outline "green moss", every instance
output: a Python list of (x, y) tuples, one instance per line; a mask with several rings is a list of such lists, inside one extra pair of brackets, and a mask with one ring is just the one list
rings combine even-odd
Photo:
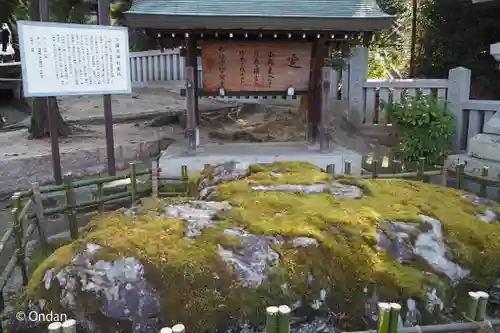
[[(328, 289), (331, 296), (329, 303), (331, 309), (349, 313), (351, 320), (341, 323), (346, 327), (359, 327), (358, 317), (363, 313), (363, 288), (374, 282), (382, 299), (396, 301), (409, 297), (424, 301), (426, 286), (434, 286), (439, 290), (450, 287), (439, 272), (432, 269), (422, 260), (414, 257), (411, 266), (403, 266), (388, 255), (377, 250), (377, 229), (386, 227), (385, 220), (419, 222), (419, 213), (430, 216), (442, 221), (450, 258), (470, 269), (478, 287), (485, 287), (500, 276), (500, 229), (499, 225), (480, 222), (475, 216), (480, 209), (461, 197), (462, 193), (452, 189), (412, 181), (384, 179), (360, 180), (350, 177), (338, 177), (337, 181), (362, 187), (366, 195), (361, 199), (335, 199), (328, 193), (307, 194), (299, 193), (252, 191), (250, 187), (258, 185), (301, 184), (329, 183), (332, 178), (311, 164), (291, 162), (252, 166), (248, 177), (220, 185), (217, 200), (228, 200), (234, 208), (220, 215), (220, 222), (216, 227), (205, 229), (201, 236), (193, 240), (184, 238), (186, 228), (182, 221), (157, 217), (166, 205), (175, 201), (142, 200), (141, 216), (133, 217), (114, 214), (102, 216), (92, 221), (81, 241), (59, 249), (36, 270), (28, 288), (31, 296), (35, 297), (46, 269), (63, 266), (70, 261), (78, 249), (78, 244), (90, 242), (104, 246), (97, 258), (109, 260), (124, 255), (134, 256), (144, 264), (148, 278), (156, 287), (164, 300), (162, 318), (167, 326), (180, 321), (187, 325), (189, 330), (197, 332), (238, 322), (242, 316), (254, 323), (262, 323), (264, 319), (263, 309), (270, 304), (290, 304), (299, 299), (312, 301), (318, 298), (320, 288)], [(221, 261), (218, 252), (218, 243), (226, 248), (237, 249), (242, 245), (239, 239), (222, 234), (223, 229), (238, 226), (254, 234), (283, 236), (285, 244), (273, 246), (280, 256), (281, 264), (270, 271), (269, 280), (258, 288), (245, 288), (238, 281), (232, 268)], [(289, 241), (296, 236), (314, 237), (319, 243), (319, 247), (293, 248)], [(211, 171), (207, 170), (189, 183), (197, 185), (202, 177), (210, 177)], [(429, 226), (422, 224), (410, 238), (414, 239)], [(315, 278), (312, 287), (307, 284), (309, 273)], [(289, 287), (286, 291), (280, 288), (285, 281)], [(174, 202), (185, 202), (185, 197)]]
[(57, 249), (46, 259), (40, 264), (38, 266), (32, 275), (26, 290), (26, 295), (29, 297), (33, 297), (40, 296), (41, 290), (42, 285), (43, 287), (43, 280), (45, 272), (51, 269), (55, 269), (63, 267), (69, 264), (76, 254), (80, 251), (85, 248), (85, 243), (78, 241), (69, 244), (61, 247)]

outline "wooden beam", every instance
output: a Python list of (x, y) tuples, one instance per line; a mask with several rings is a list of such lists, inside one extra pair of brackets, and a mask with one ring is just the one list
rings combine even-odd
[[(226, 91), (224, 96), (220, 96), (218, 92), (210, 91), (205, 91), (201, 88), (199, 88), (196, 96), (203, 97), (209, 97), (207, 96), (216, 97), (244, 97), (248, 99), (253, 98), (260, 98), (258, 97), (276, 99), (281, 96), (284, 99), (290, 97), (295, 100), (299, 95), (307, 95), (308, 91), (295, 91), (295, 96), (288, 96), (286, 91), (229, 91), (231, 92)], [(186, 96), (186, 89), (181, 89), (180, 94), (182, 97)]]
[(191, 36), (186, 36), (186, 85), (186, 107), (187, 111), (186, 128), (186, 134), (188, 138), (188, 152), (194, 152), (199, 144), (199, 135), (197, 123), (197, 101), (198, 103), (197, 93), (198, 89), (196, 76), (197, 78), (196, 55), (195, 51), (196, 47), (196, 39)]
[[(186, 64), (194, 68), (194, 76), (193, 80), (195, 88), (194, 92), (195, 94), (194, 105), (196, 125), (196, 129), (198, 138), (199, 138), (199, 131), (200, 115), (198, 101), (198, 92), (199, 88), (198, 75), (198, 66), (197, 37), (193, 35), (188, 36), (186, 42), (186, 48), (180, 49), (186, 51)], [(199, 142), (196, 143), (199, 145)]]
[(329, 131), (330, 123), (330, 83), (331, 85), (330, 78), (331, 68), (327, 67), (322, 67), (322, 82), (321, 97), (320, 122), (320, 126), (319, 130), (320, 134), (320, 150), (323, 151), (329, 149), (330, 139)]
[(314, 42), (312, 50), (310, 78), (309, 83), (309, 92), (308, 96), (309, 100), (308, 120), (309, 126), (309, 134), (308, 138), (311, 143), (315, 143), (319, 138), (319, 131), (321, 116), (322, 81), (322, 68), (324, 64), (324, 61), (328, 54), (328, 49), (326, 39), (321, 39)]

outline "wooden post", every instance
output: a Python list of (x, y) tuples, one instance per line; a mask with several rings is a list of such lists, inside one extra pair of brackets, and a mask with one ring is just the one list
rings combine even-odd
[(500, 174), (496, 177), (498, 177), (497, 186), (497, 196), (496, 200), (499, 204), (500, 202)]
[(372, 163), (372, 179), (374, 179), (378, 177), (378, 167), (379, 161), (377, 160), (373, 160)]
[(401, 161), (397, 160), (393, 160), (394, 172), (396, 174), (400, 173), (401, 171), (402, 173), (402, 165)]
[(34, 204), (34, 210), (37, 222), (37, 228), (41, 245), (44, 247), (47, 245), (47, 239), (43, 227), (44, 224), (47, 223), (44, 216), (44, 212), (42, 198), (40, 191), (39, 183), (34, 182), (36, 183), (32, 183), (33, 198)]
[(15, 240), (15, 253), (17, 257), (17, 263), (21, 270), (22, 276), (22, 281), (24, 287), (28, 284), (28, 278), (26, 265), (25, 260), (24, 237), (23, 222), (19, 215), (20, 212), (18, 208), (13, 208), (11, 212), (12, 218), (12, 223)]
[(390, 303), (391, 310), (390, 311), (390, 318), (389, 333), (397, 333), (401, 308), (401, 305), (397, 303)]
[(447, 163), (443, 163), (441, 174), (442, 175), (441, 184), (441, 185), (445, 187), (447, 186), (448, 178), (448, 169), (446, 165), (445, 164)]
[(487, 305), (489, 297), (488, 293), (481, 291), (480, 291), (476, 293), (479, 297), (477, 311), (475, 320), (478, 321), (482, 321), (486, 319), (486, 315)]
[(48, 333), (62, 333), (62, 324), (59, 322), (54, 322), (48, 325)]
[(186, 83), (186, 107), (187, 113), (186, 130), (186, 134), (188, 138), (188, 152), (192, 153), (196, 151), (196, 120), (195, 107), (194, 103), (195, 97), (194, 74), (194, 69), (191, 65), (186, 68), (186, 74), (187, 78)]
[(425, 163), (426, 160), (425, 157), (420, 157), (418, 163), (418, 171), (417, 169), (418, 178), (420, 181), (424, 181)]
[(282, 305), (278, 307), (279, 314), (278, 317), (278, 333), (290, 333), (290, 324), (291, 308), (286, 305)]
[(472, 321), (474, 321), (476, 317), (479, 299), (479, 295), (475, 292), (469, 292), (468, 295), (469, 295), (469, 299), (468, 306), (466, 314), (467, 316), (467, 320)]
[(181, 182), (184, 186), (186, 194), (187, 196), (189, 193), (188, 182), (189, 178), (188, 173), (188, 169), (186, 165), (182, 165), (181, 168)]
[(172, 327), (172, 333), (185, 333), (185, 326), (182, 324), (177, 324)]
[(316, 39), (312, 45), (311, 53), (310, 70), (308, 89), (307, 100), (307, 139), (309, 143), (315, 142), (315, 136), (314, 119), (313, 114), (317, 105), (317, 100), (315, 94), (315, 85), (314, 83), (317, 79), (317, 74), (315, 70), (316, 66), (316, 57), (318, 41)]
[[(58, 112), (50, 102), (51, 97), (44, 97), (44, 101), (46, 105), (47, 109), (47, 114), (49, 131), (51, 143), (51, 149), (54, 181), (58, 184), (62, 184), (62, 171), (60, 158), (59, 139), (59, 131), (57, 121)], [(44, 22), (48, 22), (50, 18), (49, 15), (49, 11), (48, 0), (39, 0), (39, 15), (40, 21)]]
[[(97, 185), (97, 198), (99, 201), (103, 199), (104, 195), (104, 184), (103, 182), (99, 182)], [(103, 214), (104, 212), (104, 202), (99, 202), (98, 206), (98, 210), (100, 214)], [(99, 175), (99, 178), (101, 178), (101, 175)]]
[(67, 216), (69, 223), (70, 234), (72, 239), (78, 239), (78, 225), (76, 213), (76, 198), (72, 180), (72, 173), (66, 173), (64, 177), (64, 183), (66, 186), (66, 202)]
[(265, 333), (278, 333), (278, 311), (279, 311), (278, 307), (274, 306), (271, 306), (266, 308), (266, 324)]
[(322, 96), (320, 114), (320, 150), (323, 151), (329, 149), (330, 138), (329, 137), (330, 111), (330, 78), (331, 68), (326, 67), (322, 67), (322, 87), (321, 94)]
[(76, 333), (76, 320), (72, 319), (67, 319), (69, 320), (64, 321), (61, 326), (62, 330), (62, 333)]
[(463, 174), (465, 167), (466, 166), (462, 163), (461, 163), (456, 166), (456, 188), (458, 189), (462, 189), (463, 184), (462, 183), (463, 177), (462, 173)]
[(377, 329), (377, 333), (389, 333), (390, 321), (390, 317), (391, 305), (388, 303), (384, 303), (380, 302), (382, 303), (378, 303), (379, 311), (378, 325)]
[(195, 121), (194, 133), (195, 137), (196, 147), (199, 147), (200, 143), (199, 133), (200, 119), (199, 105), (198, 94), (199, 85), (198, 78), (198, 67), (197, 46), (197, 42), (196, 37), (192, 34), (190, 34), (186, 42), (186, 60), (187, 66), (192, 67), (194, 72), (193, 77), (194, 95), (193, 104)]
[(156, 160), (152, 162), (151, 174), (152, 192), (152, 197), (154, 198), (158, 198), (159, 177), (158, 166), (158, 160), (157, 162)]
[(320, 39), (313, 42), (311, 53), (311, 66), (309, 82), (308, 101), (308, 138), (311, 143), (316, 143), (319, 138), (319, 134), (321, 118), (322, 92), (321, 81), (322, 83), (322, 70), (327, 52), (326, 40)]
[(130, 188), (131, 198), (131, 206), (134, 207), (137, 199), (137, 183), (136, 166), (136, 162), (130, 162), (131, 171), (130, 172), (130, 184), (131, 190)]
[[(107, 94), (103, 96), (104, 117), (105, 127), (106, 147), (107, 155), (107, 159), (108, 175), (112, 176), (116, 175), (116, 165), (115, 160), (114, 141), (112, 111), (112, 106), (111, 95)], [(110, 0), (98, 0), (98, 20), (100, 25), (110, 25)]]
[[(5, 309), (5, 302), (3, 293), (3, 289), (1, 289), (0, 292), (0, 312), (3, 312)], [(3, 333), (2, 325), (0, 325), (0, 333)]]
[(485, 178), (488, 177), (489, 168), (487, 166), (483, 166), (483, 167), (481, 170), (481, 174), (480, 174), (483, 179), (480, 180), (480, 185), (479, 196), (482, 197), (486, 198), (487, 196), (487, 182)]
[(197, 143), (196, 139), (197, 135), (196, 131), (197, 127), (197, 89), (198, 91), (197, 82), (197, 68), (196, 61), (197, 57), (196, 46), (196, 41), (193, 36), (189, 35), (186, 39), (186, 56), (187, 60), (186, 73), (186, 121), (186, 132), (188, 139), (188, 152), (192, 152), (196, 151)]

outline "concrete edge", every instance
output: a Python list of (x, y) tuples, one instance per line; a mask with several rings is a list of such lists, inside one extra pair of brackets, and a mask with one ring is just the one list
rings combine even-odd
[[(164, 116), (177, 115), (186, 111), (184, 110), (171, 110), (169, 111), (157, 111), (138, 113), (132, 113), (117, 115), (113, 115), (113, 123), (116, 124), (133, 122), (138, 121), (152, 120), (156, 117), (160, 116)], [(100, 116), (96, 116), (94, 117), (83, 118), (77, 119), (65, 119), (65, 122), (72, 125), (104, 125), (104, 118)]]
[[(0, 196), (6, 196), (20, 190), (26, 190), (30, 188), (32, 183), (37, 182), (42, 185), (46, 185), (52, 182), (52, 158), (50, 154), (37, 156), (25, 157), (3, 160), (0, 161)], [(93, 149), (73, 151), (61, 154), (61, 165), (63, 173), (71, 172), (76, 178), (96, 175), (101, 172), (105, 172), (107, 168), (106, 147), (101, 147)], [(165, 137), (154, 140), (149, 140), (131, 144), (115, 145), (116, 169), (126, 169), (128, 163), (135, 161), (146, 161), (168, 147), (174, 140), (168, 137)]]

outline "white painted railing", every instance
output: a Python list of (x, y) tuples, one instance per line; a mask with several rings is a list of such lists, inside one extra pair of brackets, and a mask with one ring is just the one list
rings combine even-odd
[(446, 100), (446, 95), (448, 87), (448, 79), (396, 79), (394, 80), (367, 80), (363, 86), (363, 93), (364, 105), (362, 118), (365, 125), (378, 124), (387, 124), (387, 116), (380, 106), (382, 101), (389, 103), (395, 103), (401, 101), (401, 98), (405, 96), (430, 95), (442, 100)]
[(152, 51), (134, 52), (130, 52), (130, 58), (131, 80), (132, 84), (165, 81), (177, 81), (185, 79), (185, 70), (184, 72), (185, 62), (184, 57), (180, 56), (179, 49), (169, 49), (164, 51), (156, 50)]
[(500, 112), (500, 101), (486, 100), (468, 100), (464, 102), (463, 101), (462, 106), (463, 112), (466, 119), (463, 124), (464, 138), (465, 143), (467, 144), (471, 138), (478, 134), (483, 133), (485, 125), (491, 118), (496, 112)]

